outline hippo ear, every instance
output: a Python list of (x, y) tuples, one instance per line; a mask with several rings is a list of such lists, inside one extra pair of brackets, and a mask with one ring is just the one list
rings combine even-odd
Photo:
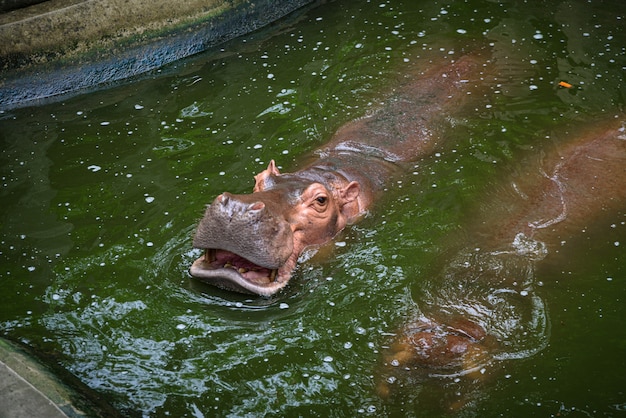
[(277, 176), (281, 174), (275, 164), (275, 160), (271, 160), (266, 170), (265, 170), (254, 176), (255, 180), (255, 184), (253, 192), (259, 192), (264, 190), (268, 184), (268, 179), (272, 176)]
[(359, 183), (355, 181), (352, 181), (345, 187), (340, 190), (339, 193), (341, 201), (339, 202), (341, 207), (340, 211), (345, 218), (347, 223), (349, 224), (353, 222), (354, 218), (358, 216), (361, 212), (361, 210), (358, 198), (361, 192)]
[(360, 185), (357, 181), (352, 181), (344, 188), (340, 190), (340, 193), (342, 201), (342, 206), (357, 199), (360, 193)]

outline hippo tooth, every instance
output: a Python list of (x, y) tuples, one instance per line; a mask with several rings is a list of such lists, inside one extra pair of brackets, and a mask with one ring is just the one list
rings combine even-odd
[(205, 252), (205, 260), (210, 263), (216, 260), (216, 250), (214, 249), (206, 249)]
[(273, 269), (272, 271), (271, 269), (270, 275), (269, 277), (271, 282), (275, 281), (277, 274), (278, 270), (277, 269)]
[(229, 268), (233, 267), (233, 265), (229, 263), (225, 263), (223, 267), (224, 268)]
[(238, 269), (238, 272), (241, 274), (245, 273), (249, 270), (247, 269), (242, 267)]

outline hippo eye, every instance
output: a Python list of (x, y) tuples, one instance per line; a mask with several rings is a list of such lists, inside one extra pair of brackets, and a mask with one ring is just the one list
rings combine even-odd
[(323, 196), (320, 196), (315, 199), (317, 203), (321, 205), (325, 205), (327, 201), (327, 197)]

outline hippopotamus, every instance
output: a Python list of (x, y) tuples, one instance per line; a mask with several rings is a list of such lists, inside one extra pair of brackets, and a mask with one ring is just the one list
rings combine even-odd
[[(406, 386), (413, 390), (415, 381), (435, 376), (456, 377), (469, 376), (468, 391), (476, 389), (476, 383), (483, 381), (494, 360), (526, 357), (539, 351), (548, 344), (549, 330), (545, 303), (537, 290), (536, 266), (563, 250), (563, 244), (574, 238), (591, 225), (620, 213), (626, 208), (626, 145), (625, 118), (621, 116), (609, 121), (604, 120), (582, 129), (562, 144), (530, 158), (517, 175), (507, 178), (505, 183), (491, 199), (483, 199), (483, 207), (468, 228), (469, 242), (448, 259), (439, 273), (435, 273), (418, 298), (419, 314), (399, 328), (383, 350), (378, 392), (383, 397), (391, 397), (403, 376), (411, 382)], [(452, 398), (460, 405), (458, 388)]]
[(255, 182), (252, 194), (222, 193), (209, 205), (196, 230), (192, 245), (205, 251), (191, 266), (190, 273), (193, 277), (226, 290), (268, 296), (275, 294), (286, 286), (303, 251), (308, 247), (321, 245), (329, 241), (340, 231), (364, 214), (395, 172), (402, 170), (404, 164), (429, 155), (444, 142), (438, 132), (446, 122), (445, 116), (458, 109), (468, 95), (479, 88), (488, 60), (475, 53), (456, 59), (445, 58), (418, 74), (410, 74), (380, 107), (338, 129), (327, 145), (314, 152), (301, 169), (291, 173), (281, 173), (273, 159), (266, 169), (255, 176)]

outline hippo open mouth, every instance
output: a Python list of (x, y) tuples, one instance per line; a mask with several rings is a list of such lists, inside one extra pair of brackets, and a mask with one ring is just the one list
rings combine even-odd
[(227, 250), (213, 249), (205, 249), (204, 255), (198, 258), (192, 265), (190, 269), (190, 275), (223, 289), (246, 293), (270, 295), (276, 292), (278, 287), (283, 287), (283, 280), (278, 281), (279, 269), (261, 266), (245, 258)]

